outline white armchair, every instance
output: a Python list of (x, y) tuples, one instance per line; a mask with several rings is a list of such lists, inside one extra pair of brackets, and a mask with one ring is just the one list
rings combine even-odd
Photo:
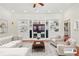
[(77, 52), (76, 48), (72, 46), (64, 45), (58, 45), (57, 47), (57, 51), (58, 55), (68, 55), (68, 56), (76, 54)]
[(75, 55), (73, 54), (77, 53), (76, 47), (75, 46), (75, 42), (76, 44), (75, 40), (70, 39), (70, 40), (66, 42), (62, 42), (61, 44), (57, 44), (57, 51), (58, 55)]
[(70, 56), (71, 54), (73, 56), (74, 55), (78, 52), (77, 51), (76, 47), (72, 46), (65, 46), (64, 49), (64, 55)]

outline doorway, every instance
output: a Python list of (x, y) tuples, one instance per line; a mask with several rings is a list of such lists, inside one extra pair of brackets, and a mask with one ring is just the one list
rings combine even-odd
[(65, 41), (68, 40), (69, 37), (71, 37), (71, 30), (70, 23), (70, 19), (66, 20), (64, 22), (64, 39)]

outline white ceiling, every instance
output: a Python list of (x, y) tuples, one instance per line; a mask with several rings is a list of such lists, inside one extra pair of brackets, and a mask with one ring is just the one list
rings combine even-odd
[[(1, 6), (5, 8), (11, 12), (16, 13), (36, 13), (34, 12), (41, 13), (59, 13), (57, 12), (61, 13), (59, 12), (64, 12), (75, 5), (74, 3), (45, 3), (43, 7), (35, 8), (33, 8), (33, 3), (0, 3), (0, 7)], [(79, 5), (79, 4), (78, 3), (78, 5)]]

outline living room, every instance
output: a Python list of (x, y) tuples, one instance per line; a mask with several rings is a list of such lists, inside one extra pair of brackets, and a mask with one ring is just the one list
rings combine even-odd
[(77, 3), (0, 3), (0, 56), (79, 56), (79, 42), (78, 38), (79, 40), (78, 34), (79, 36), (78, 30), (79, 32), (79, 15), (78, 17), (79, 4)]

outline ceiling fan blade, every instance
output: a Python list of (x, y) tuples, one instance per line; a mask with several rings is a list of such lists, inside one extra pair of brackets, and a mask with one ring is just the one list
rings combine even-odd
[(34, 4), (33, 7), (34, 9), (36, 6), (36, 4)]
[(37, 3), (40, 4), (41, 6), (45, 6), (44, 5), (43, 3)]
[[(39, 5), (44, 6), (44, 4), (42, 3), (38, 3)], [(34, 3), (33, 8), (35, 8), (37, 4), (35, 4)]]

